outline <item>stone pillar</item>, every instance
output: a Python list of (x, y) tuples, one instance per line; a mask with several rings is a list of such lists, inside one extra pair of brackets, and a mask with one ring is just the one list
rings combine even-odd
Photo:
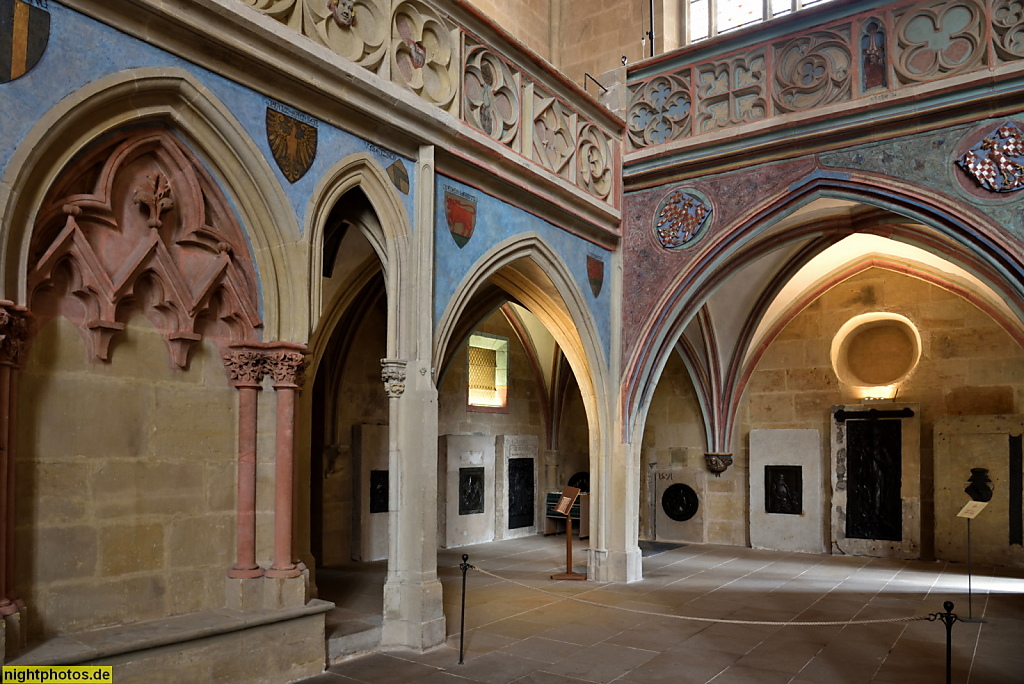
[(292, 578), (301, 576), (302, 571), (295, 562), (292, 547), (292, 533), (295, 411), (296, 393), (300, 390), (303, 379), (306, 347), (302, 344), (281, 342), (272, 346), (265, 356), (267, 371), (273, 378), (277, 404), (275, 459), (274, 553), (272, 567), (264, 573), (270, 578)]
[(239, 422), (237, 477), (238, 481), (237, 504), (237, 551), (235, 564), (227, 573), (228, 578), (241, 579), (260, 577), (265, 573), (256, 563), (255, 548), (256, 522), (256, 452), (257, 430), (257, 402), (265, 367), (264, 353), (247, 345), (232, 345), (233, 350), (224, 360), (232, 383), (238, 391), (239, 403), (238, 424)]
[(427, 367), (395, 359), (384, 359), (382, 376), (389, 399), (389, 417), (390, 517), (388, 577), (384, 588), (384, 605), (382, 646), (400, 646), (423, 650), (442, 644), (445, 639), (445, 622), (442, 603), (442, 588), (437, 576), (437, 394)]
[(30, 330), (29, 315), (26, 308), (9, 301), (0, 301), (0, 498), (0, 547), (3, 557), (0, 561), (0, 611), (4, 624), (2, 653), (4, 657), (16, 656), (24, 645), (25, 634), (20, 621), (26, 604), (15, 594), (15, 546), (14, 542), (16, 486), (15, 480), (18, 377), (25, 355)]

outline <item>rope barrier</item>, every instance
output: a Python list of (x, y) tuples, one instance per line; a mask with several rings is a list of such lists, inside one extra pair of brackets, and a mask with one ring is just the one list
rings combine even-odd
[(864, 620), (836, 621), (760, 621), (697, 617), (655, 612), (610, 605), (566, 595), (536, 587), (501, 576), (467, 563), (467, 567), (494, 578), (527, 589), (562, 599), (599, 607), (613, 609), (643, 615), (691, 621), (745, 625), (778, 626), (823, 626), (887, 624), (920, 621), (932, 621), (936, 619), (935, 614), (895, 618)]

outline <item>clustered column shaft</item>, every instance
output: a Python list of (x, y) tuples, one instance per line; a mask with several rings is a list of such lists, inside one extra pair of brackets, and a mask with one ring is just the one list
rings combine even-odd
[[(292, 554), (292, 502), (294, 459), (295, 398), (302, 385), (306, 349), (304, 345), (284, 342), (272, 343), (255, 343), (234, 344), (224, 360), (232, 382), (239, 392), (238, 510), (237, 515), (237, 561), (227, 574), (231, 578), (274, 577), (295, 577), (301, 574)], [(256, 482), (257, 400), (264, 375), (272, 376), (277, 400), (275, 460), (274, 546), (272, 567), (265, 572), (256, 562)]]
[(16, 414), (18, 374), (23, 362), (29, 334), (29, 315), (26, 308), (5, 300), (0, 300), (0, 498), (0, 548), (3, 552), (3, 558), (0, 562), (0, 616), (15, 614), (25, 604), (16, 596), (14, 577), (15, 555), (14, 535), (15, 499), (15, 462), (16, 458), (15, 439), (17, 420)]

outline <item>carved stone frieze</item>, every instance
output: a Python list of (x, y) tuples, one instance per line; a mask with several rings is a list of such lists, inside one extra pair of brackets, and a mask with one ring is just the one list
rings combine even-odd
[(927, 82), (986, 66), (984, 12), (978, 4), (971, 0), (951, 0), (927, 4), (918, 4), (895, 14), (895, 42), (893, 65), (898, 79), (903, 83)]
[(774, 100), (777, 113), (800, 111), (851, 99), (851, 73), (852, 53), (848, 26), (837, 30), (812, 33), (776, 46), (774, 62), (775, 74)]
[(391, 78), (429, 102), (450, 111), (457, 109), (459, 55), (458, 42), (451, 27), (425, 4), (412, 0), (406, 0), (395, 7), (391, 23)]
[(109, 343), (135, 311), (143, 313), (164, 336), (174, 365), (186, 368), (189, 349), (206, 334), (223, 341), (252, 339), (260, 323), (256, 276), (242, 232), (227, 201), (194, 156), (170, 133), (161, 129), (124, 132), (75, 160), (52, 186), (45, 199), (32, 233), (28, 271), (29, 307), (44, 320), (61, 315), (75, 323), (84, 334), (92, 359), (107, 360)]
[(689, 81), (689, 69), (682, 72), (660, 75), (647, 81), (630, 87), (630, 100), (627, 118), (629, 140), (634, 148), (660, 144), (684, 137), (691, 132), (691, 110), (692, 106)]
[(569, 163), (576, 149), (576, 114), (554, 97), (539, 88), (535, 87), (533, 91), (533, 148), (532, 159), (554, 173), (569, 178), (568, 169)]
[(467, 39), (463, 76), (463, 117), (466, 122), (496, 140), (516, 149), (517, 137), (520, 129), (521, 103), (519, 76), (511, 70), (502, 58), (488, 48)]
[(381, 67), (385, 62), (389, 35), (389, 9), (386, 3), (376, 0), (303, 0), (305, 33), (337, 54), (376, 73), (380, 73)]
[(995, 0), (992, 9), (992, 26), (997, 57), (1005, 61), (1014, 61), (1024, 58), (1024, 3), (1019, 0)]
[(613, 174), (612, 167), (614, 162), (608, 138), (599, 128), (588, 123), (580, 126), (576, 153), (578, 177), (577, 185), (598, 198), (607, 199), (611, 190)]
[(299, 14), (295, 11), (301, 0), (243, 0), (241, 1), (260, 12), (284, 23), (292, 24), (292, 18), (297, 19)]
[(757, 50), (733, 57), (723, 61), (701, 65), (696, 68), (696, 96), (697, 100), (696, 133), (704, 133), (720, 128), (763, 119), (767, 117), (767, 108), (765, 66), (766, 61), (764, 51)]
[(405, 392), (406, 370), (407, 362), (396, 359), (381, 359), (382, 369), (382, 380), (384, 384), (386, 392), (389, 398), (394, 399), (399, 397)]

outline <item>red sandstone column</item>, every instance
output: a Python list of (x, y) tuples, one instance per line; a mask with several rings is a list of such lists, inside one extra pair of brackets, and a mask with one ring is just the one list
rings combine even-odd
[(15, 502), (15, 473), (16, 451), (15, 447), (17, 390), (17, 380), (18, 370), (23, 362), (29, 334), (29, 321), (26, 307), (0, 300), (0, 492), (3, 496), (3, 501), (0, 505), (0, 548), (5, 553), (0, 565), (0, 615), (11, 615), (24, 605), (15, 595), (14, 583), (15, 548), (14, 544)]
[(266, 356), (267, 370), (275, 380), (274, 388), (277, 399), (276, 444), (275, 466), (274, 565), (266, 572), (266, 576), (278, 578), (297, 577), (302, 573), (294, 561), (292, 551), (292, 529), (294, 460), (295, 400), (303, 379), (306, 346), (299, 344), (282, 342), (275, 344)]
[(238, 481), (237, 504), (237, 546), (236, 563), (226, 574), (232, 578), (252, 578), (262, 576), (265, 572), (256, 564), (255, 549), (256, 519), (255, 513), (256, 496), (257, 402), (265, 367), (264, 353), (247, 345), (230, 345), (233, 351), (224, 359), (232, 384), (238, 389), (239, 403), (239, 423), (237, 475)]

